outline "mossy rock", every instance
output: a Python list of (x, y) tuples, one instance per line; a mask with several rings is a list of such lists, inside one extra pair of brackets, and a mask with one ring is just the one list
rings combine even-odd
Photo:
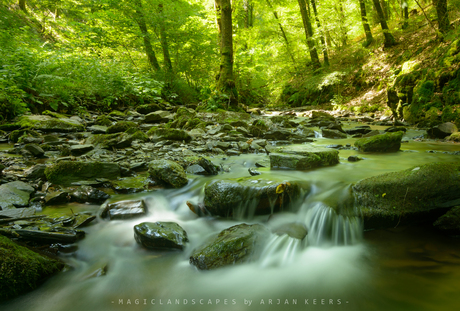
[(176, 112), (175, 116), (174, 117), (175, 120), (181, 118), (181, 117), (185, 117), (190, 119), (195, 117), (197, 113), (195, 110), (188, 108), (184, 107), (180, 107)]
[(147, 134), (148, 135), (154, 139), (163, 140), (169, 140), (186, 141), (190, 141), (192, 138), (186, 131), (177, 129), (169, 128), (170, 129), (162, 128), (157, 128), (153, 129), (153, 127), (151, 131), (150, 129)]
[(439, 123), (440, 119), (441, 121), (440, 115), (441, 117), (441, 111), (436, 107), (432, 107), (427, 111), (425, 113), (425, 121), (427, 121), (431, 124)]
[(91, 136), (86, 139), (85, 144), (91, 144), (99, 147), (105, 149), (110, 149), (114, 148), (119, 149), (126, 148), (130, 147), (132, 143), (138, 135), (130, 135), (126, 133), (115, 133), (113, 134), (96, 134)]
[(288, 210), (292, 208), (294, 203), (300, 198), (301, 188), (299, 183), (295, 181), (279, 181), (249, 176), (244, 178), (234, 179), (226, 179), (213, 181), (206, 185), (204, 189), (204, 205), (208, 213), (215, 216), (228, 217), (232, 217), (237, 219), (246, 218), (251, 218), (255, 215), (267, 215), (282, 210)]
[(0, 265), (0, 301), (4, 301), (35, 289), (49, 277), (62, 270), (64, 264), (58, 260), (47, 258), (13, 242), (0, 234), (0, 258), (2, 258)]
[(135, 131), (138, 127), (137, 123), (130, 121), (120, 121), (115, 124), (108, 127), (107, 132), (107, 134), (110, 134), (124, 132), (129, 130), (130, 129), (134, 129)]
[(182, 166), (181, 166), (175, 162), (168, 160), (154, 160), (149, 163), (149, 174), (151, 178), (157, 182), (171, 186), (175, 188), (179, 188), (187, 185), (188, 181), (185, 171)]
[(118, 178), (120, 175), (120, 168), (117, 163), (103, 162), (88, 162), (66, 161), (61, 161), (46, 168), (45, 173), (47, 178), (51, 183), (60, 185), (69, 186), (75, 182), (89, 180), (95, 180), (99, 178), (114, 179)]
[(191, 255), (189, 262), (201, 270), (209, 270), (231, 265), (239, 264), (257, 259), (260, 254), (262, 246), (269, 235), (268, 229), (259, 224), (247, 225), (249, 224), (240, 224), (224, 230), (200, 248), (195, 250)]
[(109, 116), (122, 117), (126, 117), (126, 114), (120, 111), (114, 110), (110, 112), (109, 115)]
[(83, 131), (84, 127), (81, 123), (76, 120), (67, 118), (62, 118), (58, 119), (45, 115), (27, 115), (21, 117), (17, 123), (23, 127), (28, 127), (33, 129), (42, 131), (47, 132), (61, 132), (65, 133)]
[(402, 171), (389, 173), (368, 178), (360, 181), (353, 186), (354, 195), (356, 204), (361, 210), (367, 228), (388, 227), (394, 226), (399, 223), (403, 223), (418, 220), (428, 220), (434, 215), (445, 212), (445, 209), (460, 204), (460, 162), (448, 162), (446, 163), (432, 163), (415, 167)]
[(147, 190), (150, 182), (147, 176), (143, 175), (138, 175), (140, 176), (130, 177), (120, 178), (111, 182), (112, 186), (117, 192), (124, 193), (134, 193), (141, 192)]
[(450, 210), (434, 222), (433, 226), (437, 229), (449, 235), (453, 235), (458, 236), (460, 235), (460, 206), (456, 206)]
[(33, 130), (29, 129), (17, 129), (19, 130), (15, 130), (10, 133), (9, 138), (10, 141), (16, 143), (19, 141), (21, 137), (29, 136), (30, 137), (40, 137), (40, 134)]
[(55, 118), (66, 118), (69, 116), (66, 116), (66, 115), (55, 112), (53, 112), (49, 110), (46, 110), (41, 113), (42, 115), (46, 115), (51, 116)]
[(96, 118), (95, 123), (96, 125), (107, 126), (107, 127), (112, 125), (112, 121), (105, 115), (101, 115)]
[(140, 130), (135, 131), (130, 137), (131, 138), (132, 138), (134, 142), (135, 140), (145, 142), (149, 141), (149, 138), (147, 134)]
[(153, 223), (149, 222), (145, 222), (135, 226), (134, 229), (136, 241), (145, 248), (155, 250), (169, 250), (176, 249), (183, 250), (188, 240), (187, 234), (181, 226), (173, 222), (157, 222)]
[(339, 151), (327, 148), (314, 147), (310, 145), (291, 145), (293, 146), (275, 147), (266, 146), (266, 147), (269, 152), (270, 164), (271, 169), (285, 169), (306, 170), (326, 166), (330, 166), (339, 163)]
[(142, 114), (146, 114), (157, 111), (161, 110), (165, 107), (163, 107), (158, 104), (144, 104), (146, 105), (141, 105), (136, 108), (136, 111)]
[(449, 141), (458, 142), (460, 142), (460, 132), (454, 132), (456, 133), (452, 133), (449, 137), (445, 138)]
[(21, 127), (21, 126), (15, 123), (9, 123), (5, 124), (0, 124), (0, 129), (1, 131), (5, 131), (9, 132), (20, 129)]
[(363, 138), (357, 140), (354, 145), (362, 152), (394, 152), (399, 151), (401, 145), (401, 141), (404, 134), (404, 132), (400, 131), (398, 132), (381, 134)]
[(249, 125), (249, 131), (253, 136), (257, 137), (261, 137), (268, 131), (268, 127), (265, 121), (261, 119), (254, 121), (250, 127)]

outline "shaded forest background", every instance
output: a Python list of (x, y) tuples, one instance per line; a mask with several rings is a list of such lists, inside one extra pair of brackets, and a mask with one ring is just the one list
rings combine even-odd
[[(0, 123), (30, 111), (35, 113), (50, 109), (64, 113), (80, 114), (90, 110), (107, 111), (152, 103), (188, 105), (199, 110), (214, 111), (221, 109), (246, 110), (250, 107), (268, 107), (291, 108), (311, 106), (360, 112), (386, 111), (397, 118), (422, 125), (444, 121), (458, 122), (460, 111), (460, 55), (459, 30), (460, 0), (355, 0), (351, 1), (337, 0), (174, 0), (170, 1), (116, 0), (3, 0), (0, 7)], [(226, 64), (231, 66), (231, 75), (224, 71)], [(228, 39), (231, 44), (231, 52), (225, 47)]]

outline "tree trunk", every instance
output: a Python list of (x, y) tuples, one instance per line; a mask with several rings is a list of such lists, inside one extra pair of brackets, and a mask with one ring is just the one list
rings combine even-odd
[(237, 106), (238, 96), (233, 75), (233, 44), (232, 13), (231, 0), (215, 0), (216, 6), (216, 12), (220, 21), (221, 31), (221, 50), (219, 78), (217, 84), (217, 90), (229, 96), (229, 103), (233, 106)]
[(435, 5), (438, 18), (438, 23), (439, 31), (443, 34), (447, 33), (449, 30), (450, 26), (450, 22), (448, 17), (447, 4), (447, 0), (433, 0), (433, 4)]
[(26, 2), (26, 0), (19, 0), (19, 7), (23, 12), (27, 13)]
[(244, 18), (245, 28), (249, 28), (253, 27), (253, 9), (254, 7), (250, 0), (244, 0), (243, 5), (243, 9), (244, 7), (245, 14)]
[(306, 4), (305, 0), (298, 0), (299, 5), (302, 18), (305, 31), (306, 35), (307, 43), (309, 50), (310, 55), (314, 70), (315, 69), (317, 69), (321, 67), (314, 40), (313, 39), (313, 30), (311, 26), (311, 24), (306, 8)]
[(274, 16), (278, 23), (279, 28), (282, 36), (284, 40), (286, 45), (287, 51), (295, 67), (296, 63), (296, 62), (291, 51), (290, 44), (288, 40), (287, 36), (282, 25), (277, 13), (270, 2), (270, 0), (266, 0), (266, 1), (268, 5), (272, 10)]
[(402, 29), (406, 29), (408, 26), (409, 12), (407, 0), (402, 0), (401, 3), (402, 10), (404, 21), (402, 28)]
[(340, 17), (340, 32), (341, 36), (342, 46), (346, 46), (347, 44), (348, 39), (347, 34), (348, 31), (345, 24), (346, 22), (346, 17), (344, 12), (342, 0), (339, 0), (338, 4), (338, 8), (336, 5), (336, 10), (338, 14)]
[(382, 10), (385, 21), (388, 21), (389, 19), (389, 6), (386, 0), (380, 0)]
[(164, 66), (166, 70), (166, 72), (171, 73), (172, 73), (172, 64), (170, 56), (169, 51), (167, 36), (165, 28), (165, 23), (164, 25), (165, 20), (163, 12), (163, 4), (160, 3), (158, 7), (159, 11), (159, 25), (160, 41), (162, 48), (164, 59)]
[(135, 20), (136, 20), (141, 31), (144, 43), (145, 52), (148, 58), (149, 63), (155, 71), (159, 71), (160, 67), (154, 51), (153, 50), (145, 19), (142, 4), (142, 0), (134, 0), (136, 16)]
[(326, 42), (324, 36), (324, 35), (319, 18), (316, 6), (316, 0), (311, 0), (312, 7), (315, 17), (316, 23), (318, 28), (321, 32), (320, 39), (322, 46), (324, 62), (324, 64), (327, 68), (329, 65), (329, 60)]
[(395, 45), (396, 41), (391, 33), (385, 20), (382, 8), (381, 8), (379, 0), (373, 0), (374, 6), (378, 15), (378, 16), (384, 36), (384, 47), (390, 47)]
[(359, 0), (360, 4), (360, 7), (362, 22), (366, 37), (365, 47), (366, 45), (366, 47), (370, 45), (373, 41), (373, 37), (372, 34), (368, 20), (365, 2), (365, 0)]

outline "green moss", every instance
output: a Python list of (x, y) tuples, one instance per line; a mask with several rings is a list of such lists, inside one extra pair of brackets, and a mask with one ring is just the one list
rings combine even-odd
[(112, 125), (112, 121), (105, 115), (101, 115), (96, 118), (95, 123), (97, 125), (107, 126), (111, 126)]
[(185, 186), (188, 182), (185, 171), (180, 165), (175, 162), (167, 160), (156, 160), (149, 163), (149, 174), (153, 180), (164, 184), (169, 185), (175, 188), (179, 188)]
[(28, 129), (22, 129), (20, 130), (15, 130), (10, 133), (9, 138), (10, 141), (16, 143), (20, 140), (20, 138), (24, 136), (39, 137), (40, 135), (35, 131)]
[(130, 121), (120, 121), (115, 124), (107, 128), (107, 134), (110, 134), (124, 132), (129, 130), (132, 129), (136, 130), (138, 127), (137, 123)]
[(158, 138), (162, 140), (171, 140), (186, 141), (190, 141), (192, 138), (187, 132), (182, 130), (169, 128), (170, 129), (158, 128), (153, 131), (151, 130), (150, 129), (148, 133), (150, 137), (151, 136)]
[(84, 131), (84, 126), (81, 124), (73, 120), (65, 118), (66, 119), (60, 119), (52, 118), (48, 116), (39, 116), (34, 115), (30, 116), (22, 116), (17, 123), (23, 127), (27, 128), (28, 127), (37, 130), (47, 131), (70, 132)]
[(117, 163), (97, 162), (88, 162), (60, 161), (52, 166), (48, 166), (45, 171), (45, 175), (50, 182), (61, 185), (70, 185), (74, 182), (85, 180), (94, 180), (98, 178), (115, 179), (120, 176), (120, 169)]
[(110, 112), (109, 115), (110, 116), (122, 117), (126, 117), (126, 114), (122, 112), (115, 110), (114, 110)]
[(140, 130), (138, 130), (131, 135), (131, 136), (133, 140), (137, 140), (140, 141), (145, 142), (149, 141), (149, 136), (148, 138), (147, 134)]
[(449, 141), (460, 142), (460, 132), (456, 132), (452, 134), (446, 139)]
[(34, 289), (40, 285), (46, 278), (60, 271), (64, 266), (62, 262), (52, 259), (44, 257), (24, 247), (18, 245), (2, 235), (0, 235), (0, 301), (6, 300)]
[(431, 123), (429, 124), (433, 124), (440, 119), (441, 112), (438, 108), (434, 107), (431, 107), (425, 114), (425, 120), (429, 122)]
[(197, 114), (195, 110), (184, 107), (180, 107), (176, 112), (174, 119), (178, 119), (182, 117), (190, 118), (194, 118), (196, 115)]
[(401, 141), (404, 133), (402, 132), (397, 132), (393, 133), (389, 133), (377, 135), (370, 137), (362, 138), (357, 140), (354, 145), (362, 152), (394, 152), (399, 150), (401, 145)]
[(65, 115), (54, 112), (47, 110), (46, 110), (42, 112), (42, 115), (46, 115), (51, 116), (55, 118), (67, 118), (67, 116)]

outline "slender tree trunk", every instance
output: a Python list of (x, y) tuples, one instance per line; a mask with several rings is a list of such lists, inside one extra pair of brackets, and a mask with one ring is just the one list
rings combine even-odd
[(160, 67), (151, 43), (149, 34), (146, 23), (142, 5), (142, 0), (134, 0), (136, 15), (135, 19), (141, 31), (144, 43), (145, 52), (148, 58), (149, 63), (155, 71), (159, 71)]
[(298, 0), (299, 5), (305, 31), (306, 35), (307, 43), (309, 50), (310, 55), (314, 70), (315, 69), (317, 69), (321, 67), (317, 51), (314, 40), (313, 39), (313, 29), (312, 29), (310, 20), (306, 9), (306, 4), (305, 0)]
[(163, 4), (160, 3), (158, 7), (160, 20), (159, 21), (159, 25), (160, 41), (162, 48), (164, 59), (164, 66), (166, 70), (166, 72), (172, 73), (172, 64), (169, 51), (168, 42), (167, 36), (165, 28), (165, 18), (163, 12)]
[(23, 12), (27, 13), (26, 2), (26, 0), (19, 0), (19, 7)]
[(385, 21), (388, 21), (389, 19), (389, 6), (386, 0), (380, 0), (380, 2), (383, 14)]
[(320, 40), (322, 47), (324, 61), (324, 65), (327, 67), (330, 65), (329, 60), (326, 42), (324, 37), (324, 33), (319, 19), (317, 10), (316, 5), (316, 0), (311, 0), (312, 8), (314, 13), (317, 26), (321, 33), (320, 38)]
[(229, 96), (229, 103), (235, 107), (238, 101), (238, 96), (233, 75), (233, 44), (232, 13), (231, 0), (215, 0), (216, 6), (216, 12), (220, 21), (221, 29), (221, 53), (219, 77), (217, 84), (217, 89)]
[(448, 17), (447, 4), (447, 0), (433, 0), (433, 4), (435, 5), (438, 18), (438, 23), (439, 31), (443, 34), (447, 33), (449, 30), (450, 26), (450, 22)]
[(244, 18), (245, 28), (249, 28), (253, 27), (253, 12), (254, 6), (251, 2), (250, 0), (244, 0), (243, 5), (243, 9), (244, 7), (245, 14)]
[(379, 0), (373, 0), (374, 6), (378, 15), (381, 26), (384, 36), (384, 46), (386, 47), (390, 47), (396, 45), (396, 41), (391, 33), (385, 20), (382, 8), (381, 8)]
[(277, 13), (274, 9), (270, 1), (271, 0), (266, 0), (266, 1), (268, 5), (272, 10), (274, 16), (278, 23), (279, 28), (282, 36), (285, 42), (286, 48), (289, 55), (295, 67), (297, 62), (296, 62), (294, 57), (291, 51), (291, 49), (289, 41), (279, 18)]
[(409, 12), (407, 0), (401, 0), (401, 5), (403, 16), (404, 22), (402, 28), (402, 29), (406, 29), (408, 26)]
[(347, 35), (348, 31), (345, 24), (346, 24), (346, 17), (344, 12), (342, 0), (339, 0), (338, 3), (338, 8), (336, 5), (336, 10), (338, 14), (340, 17), (340, 30), (341, 36), (342, 46), (346, 46), (347, 44), (348, 39)]
[(372, 34), (368, 20), (365, 2), (365, 0), (359, 0), (360, 4), (360, 9), (363, 27), (365, 32), (366, 38), (365, 46), (367, 47), (368, 46), (373, 42), (373, 38)]

